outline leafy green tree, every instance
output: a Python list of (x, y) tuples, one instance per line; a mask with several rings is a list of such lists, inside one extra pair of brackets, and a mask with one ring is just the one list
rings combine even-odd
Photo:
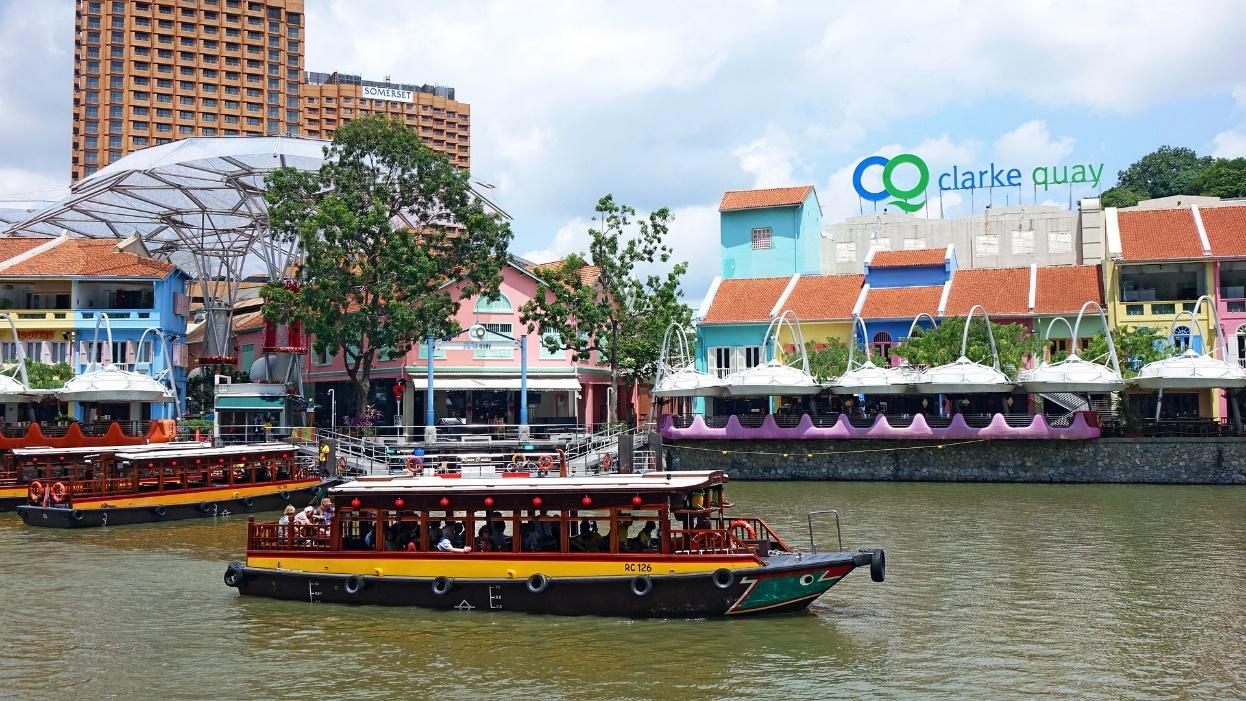
[(1101, 205), (1104, 207), (1113, 207), (1122, 208), (1135, 206), (1139, 202), (1149, 197), (1146, 192), (1123, 186), (1118, 186), (1103, 192), (1101, 198)]
[(463, 299), (497, 291), (511, 236), (510, 227), (471, 193), (468, 174), (452, 166), (445, 157), (421, 144), (416, 131), (397, 121), (378, 116), (355, 120), (339, 129), (325, 150), (326, 162), (316, 173), (288, 168), (276, 170), (267, 179), (270, 228), (275, 236), (299, 239), (303, 253), (296, 289), (275, 283), (265, 286), (264, 317), (271, 321), (302, 320), (318, 351), (343, 352), (346, 372), (355, 385), (358, 410), (366, 407), (371, 372), (380, 350), (399, 356), (428, 335), (441, 336), (458, 330), (454, 317)]
[(690, 325), (691, 310), (680, 301), (681, 279), (687, 268), (686, 262), (669, 265), (672, 251), (665, 241), (673, 215), (665, 207), (637, 219), (633, 207), (615, 202), (610, 194), (599, 199), (596, 209), (602, 224), (600, 229), (590, 228), (588, 255), (571, 255), (556, 265), (543, 267), (537, 273), (543, 280), (532, 299), (521, 308), (522, 319), (530, 331), (540, 328), (549, 350), (569, 349), (576, 360), (589, 358), (593, 352), (610, 368), (612, 393), (616, 400), (608, 403), (608, 421), (615, 422), (619, 380), (635, 383), (650, 381), (655, 374), (663, 333), (670, 322)]
[[(809, 360), (810, 372), (818, 382), (825, 382), (834, 377), (842, 375), (847, 371), (850, 351), (849, 345), (839, 338), (828, 338), (821, 344), (810, 341), (806, 341), (806, 353)], [(858, 347), (853, 362), (865, 362), (867, 358), (877, 366), (886, 367), (883, 360), (868, 343), (865, 349)]]
[(1119, 173), (1116, 187), (1146, 193), (1148, 199), (1181, 194), (1197, 194), (1196, 180), (1212, 163), (1212, 157), (1199, 157), (1193, 149), (1165, 145), (1144, 156)]
[(35, 389), (58, 389), (64, 386), (65, 382), (74, 376), (74, 370), (66, 363), (46, 364), (27, 360), (26, 364), (27, 376), (30, 388)]
[[(897, 346), (894, 352), (908, 361), (910, 365), (925, 365), (933, 367), (953, 362), (960, 356), (962, 337), (965, 321), (965, 317), (950, 317), (942, 320), (937, 328), (921, 331)], [(1026, 354), (1037, 354), (1042, 343), (1023, 326), (1018, 324), (1002, 324), (992, 322), (991, 327), (1000, 356), (1001, 370), (1008, 376), (1014, 378), (1023, 367)], [(966, 354), (970, 360), (988, 365), (993, 363), (986, 325), (983, 320), (975, 318), (970, 330)]]
[(1246, 197), (1246, 157), (1231, 159), (1217, 159), (1195, 179), (1194, 185), (1198, 194), (1228, 198)]
[(218, 367), (203, 366), (205, 370), (187, 379), (186, 398), (187, 412), (192, 415), (201, 415), (214, 411), (215, 405), (215, 388), (214, 375), (227, 375), (232, 382), (249, 382), (249, 377), (247, 373), (232, 367)]

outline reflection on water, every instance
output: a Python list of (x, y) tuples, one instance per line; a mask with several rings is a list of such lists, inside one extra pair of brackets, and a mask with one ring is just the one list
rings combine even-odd
[[(78, 531), (31, 530), (10, 514), (0, 519), (0, 580), (4, 585), (0, 696), (49, 697), (64, 689), (87, 689), (96, 697), (228, 698), (306, 696), (337, 698), (441, 697), (626, 698), (995, 698), (1014, 697), (1145, 698), (1246, 697), (1246, 492), (1230, 487), (983, 485), (884, 483), (736, 483), (729, 490), (740, 511), (765, 515), (794, 545), (807, 546), (806, 512), (824, 507), (841, 510), (846, 546), (886, 546), (889, 580), (875, 585), (864, 571), (853, 573), (804, 614), (729, 621), (642, 621), (346, 607), (240, 598), (220, 582), (226, 560), (241, 558), (245, 519)], [(834, 542), (831, 522), (820, 522), (816, 534), (820, 545)]]

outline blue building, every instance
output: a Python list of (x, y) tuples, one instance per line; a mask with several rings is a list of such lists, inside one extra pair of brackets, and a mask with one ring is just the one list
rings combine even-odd
[(906, 338), (915, 318), (924, 313), (936, 318), (943, 316), (957, 263), (954, 246), (950, 245), (943, 249), (927, 249), (871, 252), (864, 263), (864, 286), (852, 314), (864, 321), (872, 351), (890, 361), (893, 347)]
[(720, 203), (720, 240), (723, 279), (790, 276), (795, 273), (818, 273), (820, 266), (820, 208), (814, 186), (807, 185), (795, 187), (725, 192)]

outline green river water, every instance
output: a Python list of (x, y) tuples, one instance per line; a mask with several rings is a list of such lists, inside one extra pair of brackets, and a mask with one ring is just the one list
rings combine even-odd
[[(13, 514), (0, 514), (0, 698), (81, 698), (538, 699), (775, 699), (876, 698), (933, 699), (1075, 698), (1090, 699), (1246, 698), (1246, 489), (1237, 487), (1085, 486), (790, 482), (731, 484), (728, 493), (740, 512), (763, 515), (794, 544), (807, 544), (805, 513), (832, 507), (843, 512), (845, 545), (886, 547), (888, 581), (875, 585), (863, 569), (849, 575), (803, 614), (720, 621), (645, 621), (367, 608), (243, 599), (221, 583), (226, 561), (243, 557), (244, 518), (68, 532), (28, 528)], [(818, 541), (833, 542), (833, 529), (822, 528)]]

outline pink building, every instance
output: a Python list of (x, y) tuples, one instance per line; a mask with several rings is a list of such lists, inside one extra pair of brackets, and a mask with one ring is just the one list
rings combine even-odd
[[(520, 351), (507, 341), (527, 335), (527, 381), (530, 424), (591, 424), (604, 421), (610, 379), (608, 369), (591, 360), (572, 361), (570, 350), (548, 351), (538, 330), (530, 334), (521, 319), (520, 309), (536, 294), (539, 267), (514, 259), (502, 270), (503, 282), (496, 297), (464, 299), (457, 317), (459, 327), (467, 329), (479, 324), (486, 330), (482, 343), (495, 342), (490, 348), (436, 350), (433, 357), (435, 417), (461, 419), (470, 424), (518, 424), (521, 368)], [(379, 358), (372, 372), (369, 402), (382, 412), (385, 424), (424, 425), (428, 362), (427, 347), (423, 344), (394, 359)], [(327, 357), (312, 351), (305, 364), (304, 392), (320, 406), (318, 422), (327, 424), (329, 406), (335, 402), (339, 419), (356, 414), (354, 390), (346, 375), (340, 355)], [(619, 392), (625, 406), (632, 395), (630, 388)], [(458, 335), (454, 341), (468, 341), (467, 333)], [(596, 269), (589, 268), (585, 274), (595, 277)], [(329, 389), (334, 389), (334, 401), (330, 402)]]

